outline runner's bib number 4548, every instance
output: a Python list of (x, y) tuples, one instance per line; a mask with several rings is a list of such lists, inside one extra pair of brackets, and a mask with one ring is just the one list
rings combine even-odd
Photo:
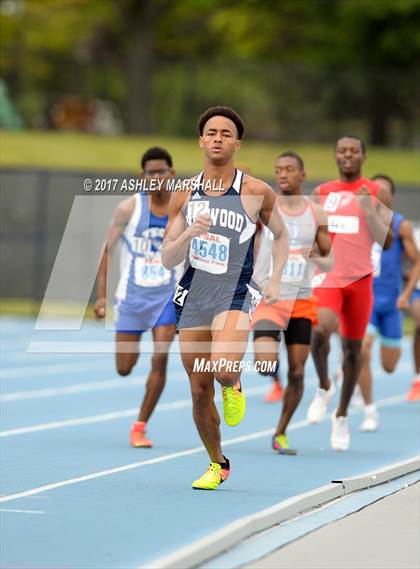
[(226, 273), (228, 269), (230, 239), (222, 235), (211, 233), (206, 233), (198, 237), (194, 237), (191, 243), (189, 256), (192, 267), (214, 274), (221, 274)]

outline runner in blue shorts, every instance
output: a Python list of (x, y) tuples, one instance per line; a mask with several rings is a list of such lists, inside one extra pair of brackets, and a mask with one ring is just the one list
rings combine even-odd
[(185, 260), (184, 273), (174, 293), (182, 361), (190, 380), (194, 421), (211, 460), (209, 469), (191, 485), (196, 489), (214, 490), (229, 476), (230, 468), (229, 462), (222, 452), (220, 437), (220, 420), (214, 401), (215, 390), (214, 379), (222, 386), (224, 417), (229, 426), (234, 426), (242, 420), (245, 410), (245, 400), (240, 381), (242, 360), (247, 347), (250, 315), (261, 296), (252, 280), (255, 225), (259, 219), (273, 232), (273, 273), (264, 290), (265, 300), (275, 302), (279, 295), (282, 269), (288, 255), (287, 231), (276, 207), (276, 194), (266, 183), (242, 172), (234, 167), (234, 154), (240, 147), (245, 125), (241, 118), (232, 108), (219, 106), (208, 109), (199, 119), (199, 143), (205, 154), (204, 171), (189, 181), (184, 191), (174, 192), (170, 203), (169, 221), (162, 252), (162, 262), (168, 269)]
[(166, 150), (156, 147), (148, 150), (141, 159), (142, 177), (149, 181), (162, 182), (157, 191), (137, 193), (120, 203), (116, 209), (109, 229), (105, 252), (102, 257), (98, 277), (97, 299), (94, 309), (97, 319), (105, 316), (106, 300), (107, 259), (119, 241), (121, 242), (121, 276), (115, 295), (114, 313), (116, 329), (116, 365), (118, 373), (123, 376), (129, 375), (139, 358), (139, 342), (144, 331), (152, 330), (154, 347), (151, 370), (146, 383), (146, 391), (139, 411), (138, 420), (133, 423), (130, 435), (130, 442), (133, 447), (142, 448), (152, 447), (152, 443), (146, 436), (146, 425), (159, 399), (165, 385), (168, 355), (168, 351), (176, 333), (175, 314), (172, 299), (175, 286), (175, 270), (166, 270), (161, 263), (161, 251), (164, 233), (168, 219), (168, 206), (170, 194), (167, 190), (167, 184), (174, 176), (171, 157)]
[[(372, 248), (372, 259), (374, 270), (373, 288), (374, 294), (374, 303), (366, 335), (363, 341), (362, 352), (362, 365), (359, 382), (365, 405), (365, 417), (359, 429), (364, 432), (371, 432), (377, 430), (379, 423), (378, 413), (372, 395), (372, 375), (370, 367), (371, 352), (374, 336), (379, 334), (381, 346), (381, 361), (383, 369), (391, 374), (395, 369), (401, 354), (401, 341), (403, 334), (403, 320), (402, 311), (408, 308), (410, 296), (415, 286), (420, 273), (420, 257), (413, 236), (412, 225), (400, 214), (394, 211), (393, 220), (394, 239), (390, 249), (384, 251), (375, 243)], [(377, 175), (373, 179), (382, 187), (387, 189), (391, 198), (390, 204), (384, 204), (392, 210), (395, 193), (395, 185), (392, 179), (384, 175)], [(403, 262), (404, 256), (414, 263), (406, 284), (403, 290)]]

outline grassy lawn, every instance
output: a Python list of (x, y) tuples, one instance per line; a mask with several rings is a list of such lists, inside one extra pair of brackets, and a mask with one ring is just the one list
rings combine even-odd
[[(158, 145), (168, 149), (173, 156), (176, 169), (180, 174), (191, 174), (202, 168), (202, 154), (195, 139), (136, 136), (107, 137), (77, 133), (50, 132), (34, 131), (22, 132), (0, 131), (0, 162), (2, 167), (42, 167), (54, 169), (89, 170), (136, 173), (139, 157), (148, 147)], [(301, 154), (306, 164), (308, 180), (323, 180), (337, 177), (332, 146), (324, 144), (307, 144), (260, 142), (244, 139), (243, 148), (237, 153), (237, 164), (248, 166), (254, 175), (268, 177), (272, 175), (274, 158), (281, 152), (288, 149), (296, 151)], [(380, 171), (390, 175), (399, 183), (418, 185), (418, 152), (414, 149), (387, 149), (370, 147), (364, 173), (368, 176)]]

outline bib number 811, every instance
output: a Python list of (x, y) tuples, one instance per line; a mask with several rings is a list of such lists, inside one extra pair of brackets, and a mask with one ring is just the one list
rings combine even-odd
[(282, 282), (287, 283), (299, 283), (303, 281), (305, 272), (306, 264), (305, 258), (300, 254), (289, 254), (288, 260), (283, 270), (282, 277)]

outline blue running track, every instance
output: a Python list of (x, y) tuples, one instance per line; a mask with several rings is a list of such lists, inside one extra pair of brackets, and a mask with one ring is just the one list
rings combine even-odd
[[(375, 394), (380, 406), (380, 430), (373, 434), (359, 434), (360, 410), (351, 415), (352, 442), (348, 453), (336, 453), (329, 448), (330, 420), (314, 427), (306, 424), (306, 411), (316, 385), (312, 361), (308, 362), (304, 401), (295, 416), (289, 434), (291, 442), (298, 450), (298, 456), (278, 456), (270, 450), (271, 433), (278, 420), (280, 405), (263, 403), (263, 396), (268, 387), (267, 380), (254, 373), (244, 374), (243, 383), (247, 398), (247, 413), (243, 422), (233, 429), (223, 425), (224, 452), (232, 462), (230, 479), (215, 492), (192, 491), (190, 483), (206, 469), (208, 462), (192, 421), (188, 381), (176, 349), (170, 360), (167, 386), (159, 406), (149, 424), (149, 434), (154, 443), (154, 449), (131, 449), (128, 443), (131, 423), (135, 418), (149, 367), (150, 355), (143, 353), (131, 377), (120, 378), (115, 371), (112, 354), (27, 353), (29, 342), (44, 340), (112, 341), (113, 333), (104, 331), (99, 323), (87, 322), (80, 333), (34, 333), (34, 320), (2, 319), (2, 353), (1, 458), (3, 469), (1, 484), (1, 565), (5, 568), (138, 568), (197, 540), (241, 517), (258, 511), (293, 496), (329, 483), (334, 479), (360, 474), (416, 455), (419, 451), (419, 405), (406, 403), (404, 399), (412, 378), (411, 337), (404, 340), (404, 352), (395, 374), (388, 376), (380, 370), (376, 348), (373, 366), (375, 377)], [(330, 361), (338, 362), (338, 350), (335, 344)]]

